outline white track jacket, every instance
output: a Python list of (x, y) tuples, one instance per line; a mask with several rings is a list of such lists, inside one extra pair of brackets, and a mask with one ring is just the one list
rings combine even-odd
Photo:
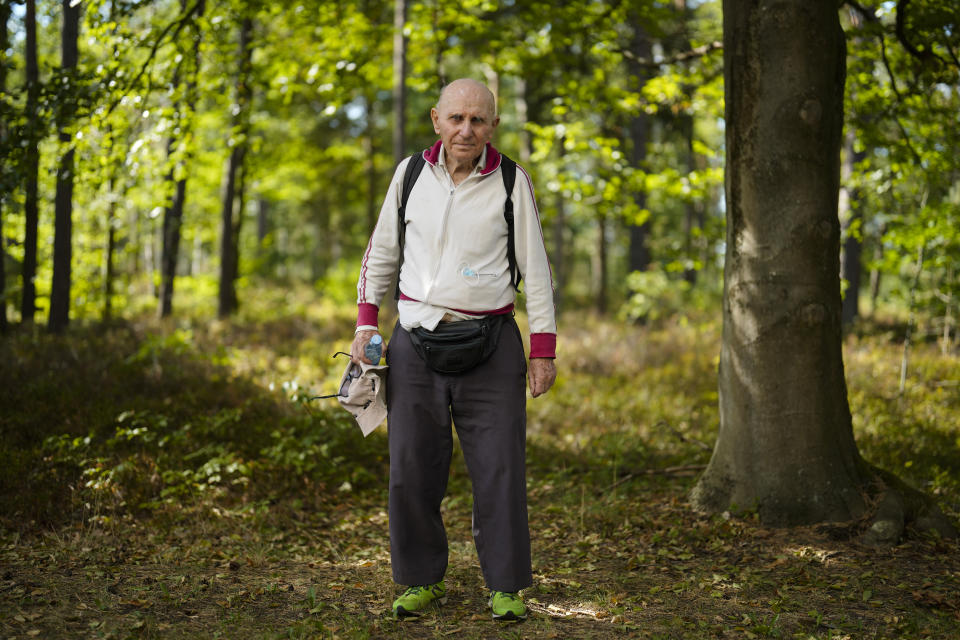
[[(399, 277), (401, 296), (399, 304), (400, 322), (407, 330), (420, 325), (431, 330), (446, 312), (465, 318), (511, 311), (517, 294), (511, 284), (507, 254), (508, 231), (504, 215), (505, 193), (500, 167), (500, 154), (488, 143), (475, 171), (455, 187), (443, 163), (442, 142), (438, 142), (424, 152), (426, 163), (410, 194), (405, 212), (406, 226), (404, 259)], [(519, 165), (513, 192), (515, 253), (525, 295), (530, 331), (531, 357), (555, 357), (556, 329), (551, 272), (545, 248), (531, 178)], [(358, 326), (377, 326), (378, 305), (384, 297), (399, 264), (398, 214), (407, 159), (398, 164), (362, 261), (358, 285)]]

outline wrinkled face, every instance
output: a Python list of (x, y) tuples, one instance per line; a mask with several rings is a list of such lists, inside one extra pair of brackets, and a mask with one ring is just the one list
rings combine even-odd
[(479, 83), (468, 81), (455, 81), (445, 89), (437, 106), (430, 111), (436, 133), (440, 135), (447, 157), (447, 161), (455, 165), (468, 164), (472, 166), (481, 154), (486, 143), (490, 141), (499, 120), (495, 113), (493, 96), (486, 87)]

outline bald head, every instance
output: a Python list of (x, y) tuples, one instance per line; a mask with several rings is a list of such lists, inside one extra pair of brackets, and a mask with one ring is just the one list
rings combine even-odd
[(435, 132), (441, 136), (445, 161), (455, 181), (477, 164), (486, 144), (490, 141), (499, 120), (497, 116), (494, 96), (486, 86), (472, 79), (458, 79), (447, 85), (443, 90), (436, 106), (430, 110)]
[(445, 86), (442, 90), (436, 106), (438, 111), (443, 111), (443, 107), (452, 100), (458, 99), (481, 105), (486, 109), (491, 120), (496, 117), (496, 103), (494, 95), (485, 84), (470, 78), (462, 78), (453, 81)]

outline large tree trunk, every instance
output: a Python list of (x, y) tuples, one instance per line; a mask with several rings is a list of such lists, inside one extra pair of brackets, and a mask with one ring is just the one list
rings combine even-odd
[[(72, 201), (74, 178), (74, 156), (73, 137), (69, 130), (73, 120), (73, 100), (69, 98), (61, 107), (60, 122), (58, 123), (60, 144), (65, 150), (58, 167), (55, 200), (55, 228), (52, 283), (48, 327), (53, 332), (63, 331), (69, 323), (72, 256)], [(71, 0), (62, 0), (62, 68), (69, 78), (78, 63), (78, 41), (81, 3), (75, 3)]]
[[(727, 251), (725, 268), (722, 346), (719, 377), (720, 431), (710, 464), (690, 496), (693, 505), (704, 510), (755, 509), (763, 523), (778, 525), (851, 520), (866, 515), (869, 507), (864, 493), (878, 474), (861, 459), (854, 440), (845, 384), (841, 347), (838, 196), (845, 65), (844, 38), (833, 2), (725, 0), (723, 5), (726, 124)], [(907, 514), (930, 516), (936, 508), (913, 508), (915, 496), (891, 476), (882, 475), (890, 490), (883, 496), (871, 533), (877, 541), (894, 541), (900, 534)], [(941, 516), (937, 527), (946, 534), (952, 528)]]
[[(3, 201), (6, 196), (2, 195), (0, 199), (0, 333), (6, 333), (8, 326), (6, 294), (6, 245), (3, 230)], [(5, 52), (9, 45), (8, 21), (11, 14), (11, 4), (5, 0), (0, 3), (0, 51)], [(0, 96), (5, 100), (8, 62), (4, 58), (0, 62)], [(5, 121), (0, 121), (0, 147), (6, 149), (7, 141), (7, 125)], [(3, 158), (0, 162), (0, 175), (8, 176), (7, 159)]]
[(38, 109), (40, 88), (37, 53), (35, 0), (25, 0), (25, 68), (27, 137), (24, 158), (24, 203), (25, 225), (22, 278), (21, 321), (27, 325), (33, 322), (36, 309), (36, 293), (35, 282), (37, 263), (38, 207), (39, 144), (42, 133)]
[[(240, 61), (236, 89), (236, 105), (234, 109), (233, 135), (236, 139), (228, 160), (223, 191), (221, 238), (221, 257), (218, 308), (218, 315), (222, 318), (231, 315), (237, 308), (236, 282), (239, 263), (239, 230), (243, 212), (242, 208), (243, 198), (238, 196), (238, 191), (242, 191), (242, 174), (247, 145), (250, 101), (251, 97), (251, 75), (250, 70), (252, 50), (251, 41), (253, 26), (252, 18), (245, 18), (241, 21), (238, 57)], [(241, 178), (238, 190), (238, 174)]]

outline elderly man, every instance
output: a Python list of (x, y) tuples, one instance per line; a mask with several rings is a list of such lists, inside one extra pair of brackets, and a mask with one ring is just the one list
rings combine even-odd
[[(554, 383), (556, 334), (550, 270), (529, 175), (489, 144), (499, 122), (494, 96), (483, 83), (461, 78), (446, 86), (430, 116), (440, 140), (421, 154), (398, 165), (362, 262), (358, 286), (358, 324), (351, 351), (354, 362), (368, 362), (364, 349), (377, 330), (378, 305), (399, 269), (398, 322), (387, 350), (387, 394), (390, 465), (389, 510), (393, 577), (398, 584), (409, 586), (392, 605), (396, 616), (419, 615), (431, 602), (444, 603), (448, 545), (440, 508), (446, 488), (452, 451), (451, 419), (456, 428), (473, 487), (473, 535), (495, 619), (518, 620), (528, 614), (518, 592), (532, 583), (525, 477), (525, 375), (533, 398), (545, 393)], [(530, 366), (525, 361), (522, 339), (512, 315), (519, 278), (524, 279), (530, 331)], [(415, 160), (422, 169), (418, 174), (407, 169)]]

